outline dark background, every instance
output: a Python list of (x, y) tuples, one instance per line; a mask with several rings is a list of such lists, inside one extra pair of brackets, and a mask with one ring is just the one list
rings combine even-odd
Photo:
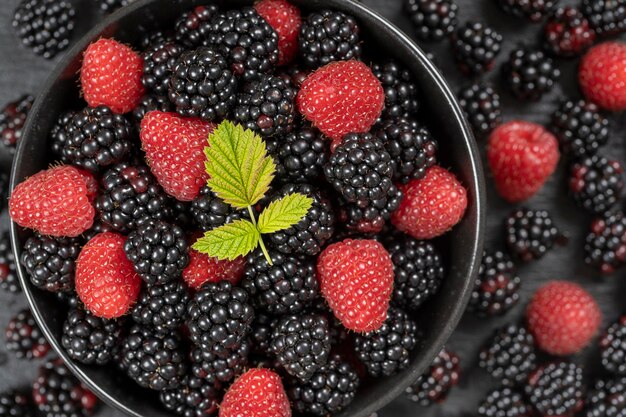
[[(558, 171), (549, 182), (526, 206), (537, 209), (548, 209), (555, 217), (560, 228), (569, 234), (571, 238), (568, 247), (555, 249), (539, 262), (520, 267), (519, 273), (522, 279), (522, 302), (505, 317), (493, 319), (477, 319), (467, 314), (447, 346), (460, 355), (463, 369), (461, 384), (453, 390), (444, 404), (425, 409), (417, 406), (401, 397), (379, 413), (380, 417), (422, 416), (427, 417), (474, 415), (480, 399), (498, 383), (476, 367), (478, 351), (493, 329), (521, 318), (525, 304), (535, 289), (548, 280), (559, 279), (577, 281), (596, 297), (604, 314), (604, 325), (617, 318), (626, 304), (626, 272), (620, 272), (610, 277), (600, 277), (583, 264), (583, 244), (590, 218), (573, 204), (566, 192), (566, 162), (562, 161)], [(11, 27), (12, 13), (19, 0), (3, 0), (0, 10), (0, 104), (14, 100), (26, 93), (36, 94), (51, 70), (63, 57), (48, 61), (36, 56), (21, 46)], [(469, 20), (485, 22), (503, 34), (505, 41), (497, 66), (506, 59), (510, 50), (519, 44), (535, 45), (539, 43), (542, 26), (505, 15), (495, 5), (495, 0), (456, 0), (460, 8), (459, 19), (461, 23)], [(575, 80), (578, 60), (558, 60), (562, 72), (561, 83), (538, 103), (522, 103), (510, 96), (500, 81), (498, 68), (485, 77), (497, 86), (503, 100), (505, 120), (520, 119), (546, 124), (559, 101), (564, 97), (576, 98), (580, 96)], [(29, 386), (36, 373), (36, 363), (16, 360), (4, 350), (4, 343), (0, 343), (0, 390)], [(489, 182), (487, 247), (498, 248), (502, 240), (502, 221), (512, 208), (498, 198)], [(455, 91), (471, 81), (462, 76), (455, 67), (447, 41), (431, 44), (421, 43), (422, 47), (434, 54), (436, 61)], [(604, 155), (626, 162), (626, 148), (623, 137), (626, 132), (626, 119), (623, 114), (610, 115), (612, 134), (611, 142), (603, 151)], [(411, 34), (410, 24), (402, 10), (402, 0), (363, 0), (369, 5)], [(75, 0), (78, 22), (74, 40), (102, 16), (94, 10), (95, 0)], [(26, 304), (24, 298), (1, 292), (0, 297), (0, 329), (4, 328), (12, 316)], [(593, 346), (574, 359), (583, 364), (588, 375), (595, 376), (600, 372), (597, 350)], [(100, 417), (122, 417), (119, 412), (104, 408), (96, 415)], [(0, 222), (6, 229), (7, 216), (3, 212)], [(574, 4), (578, 1), (561, 0), (561, 5)], [(428, 98), (422, 97), (422, 105), (428, 105)], [(8, 171), (9, 167), (6, 163), (1, 168)], [(0, 146), (0, 154), (7, 154)]]

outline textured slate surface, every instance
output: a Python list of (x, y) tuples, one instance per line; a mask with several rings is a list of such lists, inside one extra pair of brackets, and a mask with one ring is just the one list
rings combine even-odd
[[(534, 290), (544, 282), (551, 279), (565, 279), (578, 282), (591, 291), (599, 300), (606, 322), (614, 320), (624, 310), (626, 297), (626, 271), (609, 278), (602, 278), (582, 264), (582, 244), (590, 218), (574, 207), (565, 190), (565, 163), (562, 162), (558, 172), (538, 195), (527, 203), (528, 207), (549, 209), (557, 219), (559, 226), (570, 234), (571, 240), (568, 247), (555, 250), (539, 262), (519, 268), (523, 283), (522, 301), (518, 307), (503, 319), (480, 320), (466, 316), (448, 345), (461, 356), (463, 374), (460, 386), (454, 389), (445, 404), (427, 409), (419, 408), (401, 397), (378, 414), (383, 417), (423, 416), (428, 417), (472, 415), (485, 393), (498, 384), (476, 367), (477, 355), (481, 345), (494, 328), (521, 318), (524, 304)], [(4, 0), (0, 13), (0, 102), (12, 101), (24, 93), (35, 93), (55, 64), (36, 57), (18, 44), (10, 24), (12, 12), (19, 0)], [(456, 0), (460, 7), (460, 21), (475, 20), (487, 22), (503, 34), (505, 38), (504, 50), (499, 59), (500, 64), (511, 49), (518, 43), (537, 44), (541, 27), (505, 15), (494, 6), (494, 0)], [(540, 123), (546, 123), (561, 97), (579, 97), (575, 81), (576, 61), (558, 61), (563, 73), (561, 82), (549, 96), (534, 104), (520, 103), (504, 92), (496, 70), (486, 78), (497, 84), (502, 93), (506, 120), (521, 118)], [(4, 345), (0, 342), (0, 389), (28, 386), (36, 371), (35, 364), (15, 360), (4, 351)], [(489, 186), (489, 204), (488, 247), (497, 247), (502, 241), (502, 220), (512, 208), (499, 199)], [(469, 82), (456, 70), (447, 41), (437, 44), (423, 44), (424, 48), (435, 55), (436, 61), (455, 90)], [(611, 115), (613, 136), (610, 145), (603, 151), (607, 155), (626, 161), (626, 148), (623, 136), (626, 126), (626, 118), (622, 115)], [(409, 33), (410, 25), (402, 11), (401, 0), (363, 0)], [(0, 293), (0, 328), (4, 328), (10, 317), (26, 304), (22, 298)], [(89, 9), (94, 0), (76, 0), (80, 21), (77, 34), (89, 27), (100, 16)], [(598, 358), (594, 347), (575, 359), (585, 365), (586, 373), (593, 375), (598, 372)], [(120, 413), (105, 408), (98, 413), (100, 417), (121, 417)], [(0, 157), (3, 170), (8, 170), (6, 158)], [(576, 1), (562, 0), (561, 4), (576, 4)], [(6, 213), (1, 216), (2, 225), (6, 225)], [(428, 98), (422, 98), (423, 105), (428, 105)]]

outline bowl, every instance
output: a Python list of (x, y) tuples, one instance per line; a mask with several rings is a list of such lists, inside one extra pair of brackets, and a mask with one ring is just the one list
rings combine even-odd
[[(426, 370), (456, 327), (468, 301), (481, 257), (485, 216), (485, 188), (477, 146), (453, 94), (440, 73), (419, 48), (403, 33), (389, 22), (365, 6), (353, 0), (289, 0), (302, 8), (304, 12), (322, 8), (333, 8), (355, 16), (359, 21), (366, 44), (375, 49), (372, 57), (381, 51), (400, 62), (411, 71), (417, 83), (422, 100), (421, 119), (430, 121), (428, 126), (440, 143), (439, 155), (441, 164), (452, 169), (468, 190), (469, 205), (464, 220), (436, 243), (442, 250), (447, 269), (447, 276), (439, 293), (426, 304), (415, 318), (425, 334), (412, 355), (410, 367), (395, 376), (377, 380), (362, 387), (353, 403), (336, 417), (367, 417), (397, 397)], [(139, 0), (107, 17), (74, 45), (46, 82), (30, 113), (12, 168), (11, 187), (15, 186), (29, 176), (47, 167), (51, 160), (47, 150), (48, 133), (61, 112), (80, 101), (77, 79), (82, 53), (91, 42), (101, 37), (113, 37), (125, 43), (136, 44), (143, 30), (172, 22), (183, 11), (196, 5), (214, 2), (234, 7), (252, 4), (252, 0)], [(75, 362), (66, 355), (60, 344), (63, 314), (55, 296), (33, 288), (24, 269), (18, 264), (19, 277), (33, 314), (55, 350), (77, 376), (105, 402), (131, 416), (140, 417), (165, 417), (171, 415), (158, 407), (155, 393), (143, 390), (110, 367), (102, 368), (86, 366)], [(15, 255), (18, 260), (28, 233), (12, 223), (11, 234)]]

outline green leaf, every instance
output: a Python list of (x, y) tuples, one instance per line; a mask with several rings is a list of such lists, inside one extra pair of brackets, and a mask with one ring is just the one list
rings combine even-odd
[(258, 222), (258, 228), (259, 232), (264, 234), (271, 233), (286, 229), (298, 223), (307, 214), (313, 203), (313, 199), (302, 194), (298, 193), (293, 193), (273, 202), (260, 214)]
[(237, 208), (243, 208), (256, 204), (268, 191), (276, 169), (273, 159), (268, 155), (265, 143), (260, 137), (250, 130), (246, 130), (240, 125), (235, 125), (229, 121), (223, 121), (209, 136), (209, 146), (205, 148), (206, 162), (206, 171), (209, 175), (208, 185), (216, 194), (228, 204)]
[(221, 260), (227, 259), (232, 260), (240, 256), (245, 255), (253, 250), (258, 246), (260, 238), (260, 234), (254, 224), (246, 220), (237, 220), (220, 227), (209, 231), (193, 245), (193, 249)]

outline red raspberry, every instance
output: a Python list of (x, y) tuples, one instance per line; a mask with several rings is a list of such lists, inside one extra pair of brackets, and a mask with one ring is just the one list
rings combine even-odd
[(205, 185), (208, 178), (205, 168), (205, 161), (204, 148), (207, 144), (209, 134), (213, 131), (216, 125), (194, 118), (184, 118), (175, 113), (169, 113), (158, 111), (151, 111), (144, 116), (141, 123), (141, 140), (143, 149), (152, 172), (160, 184), (167, 193), (182, 201), (191, 201), (197, 196), (201, 187)]
[(445, 169), (438, 166), (433, 166), (427, 170), (423, 178), (413, 180), (407, 184), (399, 186), (404, 196), (399, 208), (392, 213), (391, 220), (396, 228), (418, 239), (431, 239), (447, 232), (462, 219), (468, 204), (466, 189), (462, 186), (454, 174)]
[(108, 319), (118, 318), (127, 313), (137, 299), (140, 291), (142, 280), (134, 270), (132, 262), (127, 259), (124, 249), (125, 236), (110, 232), (105, 232), (97, 235), (84, 246), (77, 260), (75, 277), (76, 291), (81, 301), (90, 312), (96, 316)]
[(586, 98), (601, 107), (608, 110), (615, 111), (619, 111), (626, 110), (626, 44), (615, 42), (606, 42), (590, 49), (581, 61), (579, 69), (579, 81), (581, 89)]
[(281, 379), (276, 373), (268, 369), (258, 368), (247, 371), (234, 382), (226, 393), (220, 406), (219, 417), (290, 417), (292, 416), (289, 400), (284, 389)]
[(380, 115), (383, 109), (385, 100), (384, 91), (380, 82), (375, 76), (367, 65), (360, 61), (350, 60), (330, 63), (309, 75), (303, 83), (297, 97), (299, 111), (321, 131), (332, 140), (340, 141), (346, 133), (361, 133), (368, 132)]
[(228, 281), (235, 286), (241, 281), (246, 263), (245, 257), (241, 257), (234, 260), (220, 260), (194, 250), (190, 248), (189, 255), (190, 259), (189, 264), (183, 272), (183, 279), (190, 288), (198, 290), (204, 284), (208, 282), (215, 283), (224, 280)]
[(510, 202), (520, 202), (532, 197), (544, 184), (556, 169), (559, 159), (558, 141), (554, 136), (541, 126), (530, 122), (522, 121), (513, 121), (500, 126), (493, 131), (489, 139), (487, 154), (488, 162), (492, 172), (496, 187), (501, 197)]
[(291, 62), (297, 53), (298, 49), (298, 38), (302, 23), (300, 10), (295, 6), (284, 0), (262, 0), (254, 5), (256, 10), (270, 25), (278, 33), (279, 65), (285, 65)]
[(576, 353), (583, 349), (597, 333), (602, 320), (601, 312), (594, 298), (580, 286), (571, 282), (559, 281), (553, 281), (540, 288), (534, 295), (527, 309), (526, 316), (529, 330), (534, 335), (537, 346), (546, 352), (555, 355), (568, 355)]
[(42, 171), (30, 177), (16, 187), (11, 196), (9, 202), (10, 214), (13, 221), (23, 227), (33, 229), (44, 235), (75, 237), (89, 229), (93, 223), (95, 211), (91, 203), (92, 196), (87, 184), (92, 185), (93, 177), (87, 173), (70, 166), (59, 166)]
[(144, 94), (144, 88), (141, 80), (143, 73), (143, 58), (129, 47), (111, 39), (101, 39), (89, 45), (85, 52), (80, 74), (83, 96), (90, 107), (96, 107), (100, 105), (109, 106), (115, 113), (127, 113), (136, 107)]
[(381, 327), (386, 319), (394, 280), (393, 264), (390, 256), (382, 244), (373, 240), (357, 240), (348, 239), (328, 246), (319, 256), (317, 265), (318, 277), (322, 294), (336, 317), (340, 320), (345, 327), (351, 330), (364, 333), (377, 330)]

